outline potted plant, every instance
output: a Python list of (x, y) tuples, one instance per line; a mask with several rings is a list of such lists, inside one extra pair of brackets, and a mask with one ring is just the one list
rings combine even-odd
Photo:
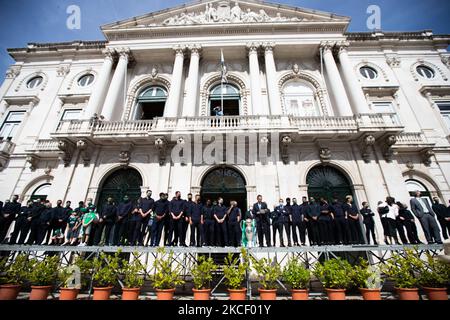
[(211, 280), (212, 282), (212, 273), (217, 269), (217, 265), (216, 265), (211, 257), (206, 259), (205, 256), (199, 256), (197, 263), (192, 269), (191, 273), (193, 278), (194, 286), (193, 290), (194, 296), (194, 300), (209, 300), (211, 292), (210, 285)]
[(177, 286), (183, 284), (184, 280), (180, 278), (181, 266), (173, 267), (173, 251), (166, 255), (164, 248), (158, 248), (157, 253), (161, 255), (154, 260), (155, 273), (153, 277), (153, 284), (156, 291), (158, 300), (173, 300), (174, 293)]
[(101, 252), (99, 256), (95, 257), (92, 263), (93, 269), (93, 279), (94, 289), (93, 300), (109, 300), (113, 288), (117, 281), (119, 270), (120, 259), (119, 256), (121, 252), (120, 250), (113, 255)]
[(46, 300), (49, 294), (52, 287), (58, 279), (59, 257), (57, 256), (46, 256), (43, 260), (39, 261), (38, 259), (31, 259), (31, 265), (30, 272), (28, 277), (31, 284), (31, 291), (29, 299), (32, 300)]
[(285, 266), (282, 273), (282, 280), (290, 286), (292, 295), (292, 300), (308, 300), (309, 291), (308, 288), (310, 281), (311, 274), (309, 270), (302, 265), (297, 257), (292, 257)]
[(276, 261), (269, 258), (255, 259), (253, 257), (252, 261), (254, 270), (256, 271), (260, 283), (262, 287), (257, 289), (259, 290), (261, 300), (276, 300), (276, 294), (278, 285), (278, 281), (282, 274), (281, 267)]
[(133, 261), (131, 262), (127, 259), (122, 260), (122, 264), (121, 273), (123, 277), (122, 300), (138, 300), (141, 288), (144, 283), (144, 278), (141, 274), (145, 272), (145, 266), (141, 262), (138, 257), (138, 253), (135, 252), (133, 255)]
[(317, 264), (314, 273), (324, 286), (328, 296), (329, 300), (345, 300), (346, 296), (346, 289), (352, 285), (352, 267), (348, 261), (340, 258), (334, 258), (326, 261), (322, 263)]
[(246, 295), (247, 289), (243, 285), (249, 265), (248, 257), (246, 251), (242, 248), (241, 253), (243, 258), (241, 262), (240, 256), (236, 257), (230, 252), (226, 258), (225, 256), (225, 263), (223, 267), (224, 276), (224, 280), (228, 290), (229, 294), (230, 300), (246, 300)]
[(381, 272), (379, 268), (375, 266), (370, 266), (367, 260), (361, 258), (359, 265), (353, 266), (353, 281), (358, 288), (362, 295), (364, 300), (381, 300), (381, 286), (382, 288)]
[(419, 274), (419, 283), (423, 288), (429, 300), (448, 300), (447, 290), (450, 280), (450, 265), (442, 261), (434, 259), (427, 251), (427, 260)]
[(400, 300), (419, 300), (418, 290), (419, 278), (419, 271), (423, 269), (423, 262), (413, 250), (406, 249), (403, 256), (395, 252), (393, 255), (382, 268), (383, 272), (395, 283), (395, 288), (399, 296)]
[(0, 300), (13, 300), (17, 299), (17, 297), (23, 284), (27, 279), (30, 271), (30, 262), (27, 256), (23, 254), (19, 254), (10, 264), (7, 263), (8, 259), (6, 258), (0, 260)]

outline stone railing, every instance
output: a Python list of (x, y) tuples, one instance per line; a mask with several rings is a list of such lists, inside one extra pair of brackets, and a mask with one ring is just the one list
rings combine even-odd
[(45, 152), (58, 151), (58, 141), (50, 139), (39, 139), (34, 145), (32, 149), (34, 150), (32, 151)]
[(357, 130), (357, 123), (354, 117), (350, 116), (345, 117), (289, 117), (290, 126), (297, 127), (302, 131), (321, 130)]
[(396, 144), (398, 145), (403, 144), (426, 144), (427, 140), (423, 133), (419, 132), (403, 132), (397, 136), (397, 140)]

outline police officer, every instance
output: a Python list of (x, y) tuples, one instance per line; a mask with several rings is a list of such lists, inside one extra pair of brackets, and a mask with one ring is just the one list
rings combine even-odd
[(349, 195), (350, 196), (346, 196), (346, 201), (343, 205), (343, 209), (348, 218), (350, 233), (351, 239), (350, 243), (355, 244), (364, 244), (364, 239), (363, 239), (361, 227), (359, 219), (359, 210), (353, 202), (353, 198)]
[(195, 203), (193, 200), (193, 196), (190, 192), (187, 196), (187, 200), (185, 201), (185, 205), (184, 214), (182, 220), (182, 233), (181, 237), (180, 244), (181, 245), (186, 247), (186, 240), (187, 230), (190, 223), (190, 217), (192, 213), (192, 209)]
[(154, 207), (154, 211), (155, 217), (152, 225), (151, 236), (151, 246), (154, 247), (158, 246), (161, 240), (162, 232), (165, 222), (166, 218), (169, 214), (169, 203), (164, 192), (159, 194), (160, 199), (155, 202)]
[(372, 210), (371, 210), (367, 201), (363, 201), (365, 202), (362, 202), (362, 208), (360, 212), (363, 217), (363, 223), (365, 227), (366, 231), (366, 238), (369, 245), (370, 243), (370, 235), (372, 235), (372, 239), (375, 245), (377, 245), (377, 243), (375, 233), (375, 222), (373, 217), (375, 215)]
[(10, 226), (13, 221), (15, 220), (16, 216), (20, 214), (21, 209), (21, 205), (18, 201), (18, 195), (14, 195), (12, 201), (5, 203), (1, 211), (0, 216), (0, 243), (3, 243), (7, 235)]
[[(170, 245), (169, 238), (171, 221), (171, 217), (170, 212), (167, 213), (165, 217), (163, 221), (164, 221), (164, 244), (165, 246), (169, 246)], [(170, 204), (169, 200), (169, 196), (166, 192), (165, 194), (164, 194), (167, 201), (168, 207)]]
[(325, 199), (321, 197), (320, 202), (320, 215), (318, 221), (319, 227), (320, 243), (318, 244), (325, 245), (329, 245), (333, 244), (334, 240), (333, 233), (333, 226), (332, 222), (333, 220), (333, 216), (330, 207)]
[(320, 239), (319, 228), (318, 219), (320, 215), (320, 206), (315, 200), (313, 197), (310, 197), (309, 206), (308, 204), (307, 214), (306, 214), (310, 229), (308, 233), (309, 234), (310, 244), (313, 245), (317, 245), (320, 243)]
[(229, 241), (228, 236), (226, 219), (227, 217), (227, 209), (224, 205), (223, 202), (223, 198), (218, 198), (217, 202), (217, 206), (215, 206), (213, 211), (214, 217), (216, 221), (216, 229), (217, 231), (216, 244), (222, 246), (222, 247), (227, 246), (229, 245)]
[(49, 200), (45, 201), (45, 208), (39, 218), (39, 235), (37, 239), (37, 244), (41, 245), (44, 241), (44, 244), (48, 244), (51, 237), (51, 224), (53, 213), (52, 205), (51, 204)]
[(298, 235), (299, 233), (300, 237), (300, 240), (302, 244), (305, 242), (305, 234), (304, 229), (302, 234), (302, 228), (301, 230), (302, 222), (302, 218), (303, 220), (301, 206), (298, 205), (296, 197), (292, 199), (293, 203), (290, 212), (290, 219), (292, 222), (292, 234), (293, 238), (294, 246), (299, 246), (299, 239)]
[(203, 208), (203, 222), (204, 220), (203, 229), (203, 245), (209, 246), (213, 246), (214, 244), (214, 232), (215, 220), (213, 212), (213, 208), (212, 203), (210, 199), (207, 199), (206, 204)]
[(185, 201), (181, 197), (181, 192), (177, 191), (174, 198), (171, 201), (169, 205), (170, 218), (171, 218), (170, 222), (170, 226), (169, 241), (170, 245), (175, 246), (177, 245), (179, 240), (181, 241), (183, 230), (183, 226), (182, 221), (184, 213), (185, 207)]
[(190, 238), (190, 246), (194, 246), (201, 247), (203, 240), (203, 225), (204, 221), (203, 212), (203, 205), (201, 202), (200, 195), (196, 195), (196, 201), (191, 205), (189, 218), (190, 230), (191, 231)]
[(37, 245), (38, 243), (39, 233), (40, 223), (39, 225), (40, 220), (40, 216), (45, 209), (45, 207), (41, 201), (41, 199), (35, 199), (27, 220), (29, 221), (30, 225), (30, 233), (27, 242), (27, 244), (31, 245), (36, 243)]
[(433, 197), (433, 201), (432, 210), (436, 213), (437, 219), (441, 227), (443, 237), (446, 241), (449, 237), (450, 229), (450, 221), (449, 216), (450, 218), (449, 210), (445, 205), (440, 203), (438, 197)]
[(117, 207), (114, 203), (113, 197), (108, 197), (106, 205), (102, 209), (99, 215), (99, 219), (98, 226), (95, 233), (94, 245), (99, 245), (102, 237), (103, 231), (105, 231), (105, 244), (110, 246), (111, 242), (111, 231), (117, 218)]
[(64, 233), (66, 224), (66, 211), (64, 207), (62, 205), (62, 200), (58, 200), (57, 203), (56, 207), (53, 208), (52, 212), (52, 216), (50, 228), (51, 229), (50, 234), (53, 235), (56, 230), (60, 229), (62, 233)]
[(264, 238), (265, 236), (267, 246), (269, 247), (271, 246), (270, 229), (270, 222), (269, 218), (270, 214), (270, 210), (268, 208), (266, 203), (262, 201), (262, 195), (257, 195), (257, 202), (253, 206), (253, 214), (255, 215), (256, 221), (257, 230), (259, 246), (262, 247), (264, 246)]
[(343, 209), (342, 205), (337, 199), (333, 199), (332, 204), (330, 209), (333, 214), (334, 218), (335, 238), (335, 243), (338, 244), (346, 244), (346, 245), (350, 243), (350, 232), (348, 222), (348, 218), (346, 214)]
[(25, 242), (26, 237), (28, 234), (30, 226), (30, 223), (27, 218), (30, 214), (33, 203), (33, 202), (34, 201), (30, 200), (27, 202), (27, 206), (22, 206), (19, 214), (16, 218), (14, 229), (11, 235), (9, 242), (11, 244), (16, 244), (17, 239), (18, 238), (20, 232), (20, 237), (18, 242), (17, 243), (18, 244), (24, 244)]
[(115, 224), (114, 231), (114, 236), (113, 245), (124, 245), (127, 239), (129, 241), (127, 231), (128, 231), (129, 221), (133, 208), (133, 204), (127, 195), (125, 195), (122, 202), (117, 206), (117, 220)]
[(147, 227), (152, 214), (153, 214), (154, 200), (151, 196), (152, 196), (152, 190), (147, 190), (145, 198), (140, 198), (139, 203), (139, 207), (140, 219), (138, 219), (135, 229), (134, 241), (138, 240), (138, 246), (142, 246), (144, 242), (144, 238), (146, 234)]
[[(279, 233), (280, 246), (285, 248), (284, 241), (283, 232), (283, 228), (284, 226), (287, 232), (289, 227), (288, 223), (289, 221), (288, 219), (289, 215), (284, 204), (284, 200), (283, 199), (279, 199), (279, 205), (275, 207), (272, 222), (272, 226), (274, 234), (273, 233), (273, 238), (274, 244), (276, 240), (275, 236), (277, 229)], [(289, 233), (289, 245), (290, 243), (290, 231)]]
[(237, 202), (233, 200), (230, 203), (230, 207), (227, 212), (228, 220), (229, 240), (229, 244), (232, 246), (237, 247), (241, 245), (241, 241), (242, 233), (240, 225), (240, 220), (241, 222), (242, 216), (241, 210), (238, 206)]

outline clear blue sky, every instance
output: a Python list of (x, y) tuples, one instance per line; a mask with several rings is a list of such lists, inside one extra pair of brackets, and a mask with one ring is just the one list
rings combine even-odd
[[(100, 40), (104, 39), (99, 27), (104, 24), (178, 5), (191, 1), (175, 0), (156, 1), (152, 0), (0, 0), (0, 81), (2, 81), (7, 67), (14, 62), (6, 52), (7, 48), (25, 47), (28, 42), (57, 42), (77, 40)], [(352, 18), (349, 31), (369, 31), (366, 26), (367, 15), (366, 10), (369, 5), (378, 5), (381, 9), (381, 26), (383, 31), (410, 31), (428, 29), (432, 29), (435, 34), (450, 33), (450, 1), (446, 0), (272, 0), (268, 2), (279, 2), (284, 4), (325, 11), (347, 16)], [(81, 30), (70, 30), (66, 28), (67, 15), (66, 10), (69, 5), (78, 5), (81, 9)]]

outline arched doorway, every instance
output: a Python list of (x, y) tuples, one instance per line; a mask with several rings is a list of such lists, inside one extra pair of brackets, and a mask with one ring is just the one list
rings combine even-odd
[(219, 167), (208, 172), (203, 179), (201, 186), (201, 196), (204, 202), (208, 199), (215, 200), (219, 197), (223, 197), (225, 206), (229, 206), (230, 199), (237, 201), (238, 205), (244, 215), (247, 208), (247, 199), (246, 182), (243, 176), (237, 171), (229, 167)]
[(50, 183), (45, 183), (36, 188), (33, 192), (30, 198), (30, 200), (34, 200), (39, 199), (42, 201), (43, 201), (47, 200), (47, 196), (48, 197), (51, 185)]
[(97, 205), (99, 209), (103, 206), (108, 198), (111, 196), (116, 204), (120, 203), (125, 195), (129, 197), (132, 202), (136, 203), (141, 195), (141, 186), (143, 185), (143, 181), (141, 175), (137, 170), (130, 168), (120, 169), (113, 172), (106, 178), (102, 185), (100, 189), (100, 193), (98, 198)]
[(313, 168), (308, 172), (306, 180), (308, 187), (308, 193), (309, 197), (313, 197), (318, 200), (322, 197), (330, 203), (333, 199), (337, 199), (343, 202), (347, 195), (354, 195), (353, 189), (349, 180), (340, 170), (330, 166), (319, 165)]

